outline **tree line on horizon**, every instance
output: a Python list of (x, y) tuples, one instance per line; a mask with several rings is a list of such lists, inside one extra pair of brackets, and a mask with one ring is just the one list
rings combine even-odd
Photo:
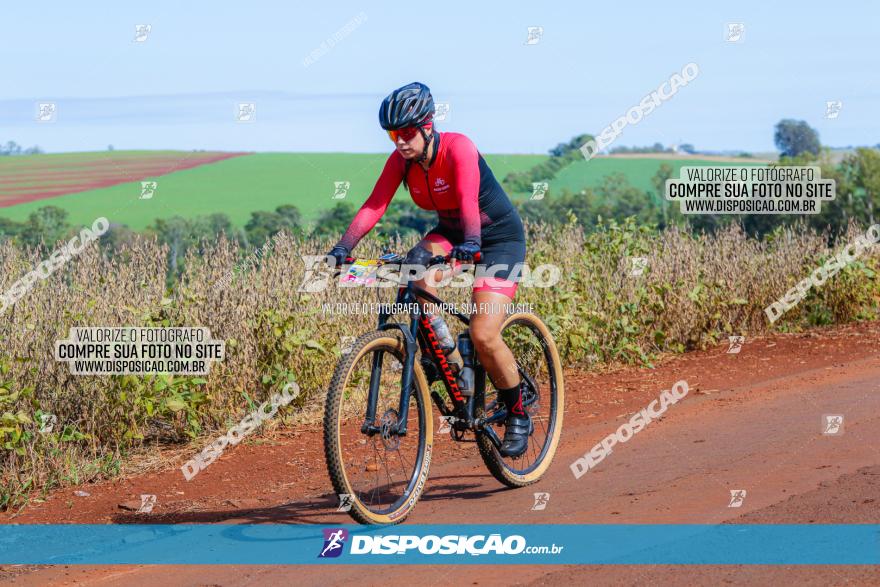
[[(822, 149), (817, 132), (804, 122), (786, 119), (776, 124), (774, 138), (781, 155), (779, 165), (818, 165), (823, 177), (837, 180), (837, 198), (822, 204), (822, 213), (815, 215), (681, 215), (676, 204), (664, 200), (665, 181), (672, 177), (673, 167), (663, 162), (651, 181), (652, 189), (646, 191), (632, 185), (622, 173), (607, 175), (598, 186), (585, 187), (576, 193), (564, 188), (557, 193), (552, 188), (552, 182), (558, 172), (583, 157), (578, 148), (592, 136), (583, 133), (551, 149), (549, 158), (526, 171), (508, 174), (502, 181), (508, 193), (532, 192), (532, 183), (546, 181), (551, 187), (542, 199), (516, 202), (520, 213), (527, 222), (553, 224), (577, 223), (589, 232), (606, 220), (622, 221), (633, 216), (639, 223), (661, 230), (673, 225), (695, 232), (714, 232), (732, 223), (740, 223), (747, 234), (760, 238), (780, 227), (802, 222), (819, 231), (829, 230), (834, 235), (841, 233), (851, 220), (873, 225), (880, 209), (880, 150), (860, 147), (837, 164), (832, 163), (828, 149)], [(178, 216), (156, 220), (143, 232), (169, 247), (168, 269), (171, 276), (178, 274), (187, 252), (223, 235), (237, 243), (244, 254), (260, 246), (282, 230), (302, 238), (339, 238), (357, 211), (351, 202), (341, 202), (323, 212), (313, 224), (304, 222), (299, 209), (293, 205), (282, 205), (271, 211), (254, 211), (244, 227), (237, 227), (224, 212), (187, 218)], [(47, 247), (75, 233), (77, 229), (68, 222), (68, 212), (54, 205), (38, 208), (22, 223), (0, 217), (0, 239), (13, 239), (18, 243), (32, 247), (43, 245)], [(374, 229), (378, 236), (388, 239), (413, 233), (424, 234), (436, 224), (436, 214), (419, 208), (409, 200), (395, 199)], [(100, 239), (105, 251), (112, 255), (137, 234), (124, 225), (111, 224), (111, 229)]]

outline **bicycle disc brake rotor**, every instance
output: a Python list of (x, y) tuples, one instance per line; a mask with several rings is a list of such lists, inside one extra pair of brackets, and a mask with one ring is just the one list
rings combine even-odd
[(400, 438), (397, 433), (397, 427), (399, 420), (399, 416), (397, 410), (393, 409), (388, 409), (383, 415), (380, 421), (382, 442), (386, 449), (390, 450), (394, 450), (398, 449), (400, 442)]

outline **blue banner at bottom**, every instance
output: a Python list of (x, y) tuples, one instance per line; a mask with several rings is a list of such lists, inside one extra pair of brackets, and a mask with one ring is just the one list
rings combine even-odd
[(0, 564), (455, 564), (607, 564), (628, 565), (683, 564), (801, 565), (880, 565), (880, 525), (479, 525), (317, 526), (268, 524), (226, 525), (64, 525), (0, 525)]

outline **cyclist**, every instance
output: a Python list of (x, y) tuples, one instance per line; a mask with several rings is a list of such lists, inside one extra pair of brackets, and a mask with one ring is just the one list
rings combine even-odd
[[(526, 249), (523, 226), (518, 213), (474, 144), (463, 133), (437, 132), (433, 125), (434, 102), (428, 86), (414, 82), (393, 91), (382, 101), (379, 112), (380, 125), (387, 131), (396, 148), (389, 157), (371, 193), (340, 240), (328, 254), (340, 267), (355, 246), (375, 225), (384, 213), (401, 182), (419, 208), (438, 212), (438, 224), (407, 254), (405, 263), (424, 266), (432, 256), (451, 254), (453, 258), (463, 262), (479, 261), (484, 266), (502, 265), (505, 269), (493, 273), (494, 277), (477, 275), (471, 300), (478, 311), (471, 316), (470, 334), (479, 358), (507, 409), (504, 439), (499, 453), (507, 457), (521, 456), (526, 450), (533, 425), (522, 404), (523, 387), (514, 356), (501, 337), (501, 327), (505, 318), (504, 306), (511, 303), (518, 285), (508, 278), (515, 267), (524, 262)], [(437, 291), (422, 278), (416, 284), (435, 295)]]

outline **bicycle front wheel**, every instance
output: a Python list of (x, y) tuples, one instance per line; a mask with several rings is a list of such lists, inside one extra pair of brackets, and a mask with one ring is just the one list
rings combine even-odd
[[(521, 378), (526, 382), (523, 398), (523, 407), (528, 413), (534, 425), (534, 432), (529, 438), (529, 444), (524, 456), (513, 458), (504, 458), (486, 434), (478, 434), (477, 439), (482, 459), (489, 470), (498, 481), (510, 487), (523, 487), (538, 481), (549, 467), (555, 454), (561, 434), (564, 409), (564, 386), (561, 362), (552, 336), (545, 324), (534, 314), (521, 313), (508, 316), (502, 327), (502, 337), (514, 355)], [(500, 415), (497, 391), (488, 385), (482, 397), (476, 398), (478, 415), (485, 415), (491, 420), (493, 415)], [(500, 437), (504, 434), (503, 422), (495, 418), (496, 434)]]
[[(429, 387), (420, 366), (415, 363), (407, 420), (407, 433), (404, 437), (393, 432), (401, 418), (399, 412), (405, 351), (401, 337), (388, 331), (376, 331), (363, 336), (354, 345), (350, 353), (342, 357), (335, 370), (326, 399), (324, 419), (325, 458), (331, 480), (340, 500), (340, 510), (347, 511), (357, 521), (364, 524), (394, 524), (402, 522), (414, 508), (425, 486), (431, 459), (433, 436)], [(378, 393), (375, 416), (367, 425), (379, 428), (379, 432), (364, 432), (371, 381), (378, 372)]]

